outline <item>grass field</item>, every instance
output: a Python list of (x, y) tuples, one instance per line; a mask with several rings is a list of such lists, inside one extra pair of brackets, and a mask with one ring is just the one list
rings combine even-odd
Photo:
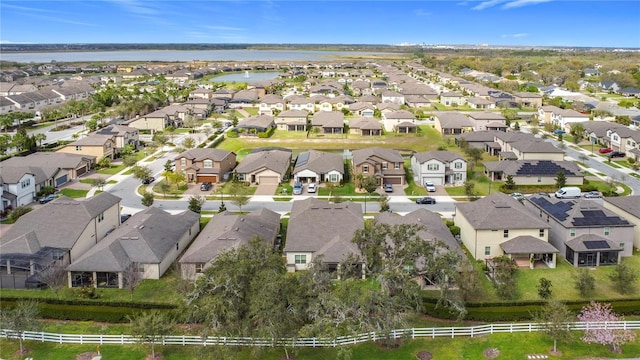
[(83, 198), (87, 196), (88, 190), (67, 188), (60, 190), (60, 193), (65, 196), (72, 198)]

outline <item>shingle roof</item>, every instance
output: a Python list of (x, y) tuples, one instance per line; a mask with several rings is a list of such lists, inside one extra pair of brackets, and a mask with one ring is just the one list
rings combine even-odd
[(413, 154), (418, 163), (423, 163), (432, 159), (435, 159), (440, 161), (446, 163), (450, 162), (456, 159), (461, 159), (466, 161), (464, 157), (458, 153), (449, 151), (431, 151), (427, 152), (420, 152)]
[[(581, 252), (602, 250), (611, 251), (622, 251), (619, 245), (615, 242), (603, 236), (595, 234), (584, 234), (572, 239), (565, 242), (566, 246), (576, 252)], [(598, 242), (595, 244), (602, 244), (602, 246), (595, 249), (591, 247), (586, 247), (588, 242)]]
[(472, 121), (465, 115), (461, 113), (455, 112), (450, 112), (448, 113), (441, 113), (436, 116), (440, 124), (441, 128), (454, 128), (473, 127)]
[(456, 204), (456, 211), (463, 215), (476, 230), (524, 229), (546, 229), (550, 227), (547, 223), (529, 213), (519, 201), (503, 193), (494, 193), (490, 195), (472, 202)]
[(187, 210), (175, 216), (153, 206), (133, 215), (133, 216), (81, 256), (68, 267), (67, 271), (124, 271), (131, 263), (152, 264), (158, 264), (163, 261), (168, 254), (175, 249), (175, 245), (199, 219), (199, 214)]
[(629, 227), (635, 226), (618, 215), (595, 202), (588, 199), (564, 200), (535, 196), (528, 199), (530, 203), (534, 204), (538, 208), (553, 218), (559, 223), (566, 228), (575, 228), (584, 227), (588, 228), (597, 227)]
[(357, 165), (361, 164), (368, 160), (372, 157), (378, 157), (389, 162), (403, 162), (404, 160), (398, 151), (393, 149), (378, 147), (372, 147), (370, 148), (359, 149), (353, 151), (353, 163)]
[(314, 114), (311, 120), (311, 124), (314, 126), (320, 126), (329, 128), (331, 127), (335, 128), (336, 127), (344, 127), (344, 113), (337, 111), (321, 111)]
[(503, 161), (485, 162), (484, 165), (489, 171), (498, 171), (502, 172), (506, 175), (519, 176), (555, 176), (560, 170), (567, 176), (583, 176), (578, 165), (570, 161), (533, 160), (509, 160), (507, 161)]
[(382, 127), (379, 121), (374, 118), (365, 117), (361, 118), (350, 119), (349, 123), (349, 127), (352, 129), (373, 130), (382, 130)]
[(633, 196), (613, 197), (608, 197), (604, 198), (604, 201), (609, 203), (639, 218), (640, 218), (640, 195), (631, 195)]
[(306, 152), (300, 153), (297, 158), (294, 166), (293, 173), (294, 174), (307, 169), (313, 171), (318, 174), (325, 174), (331, 171), (336, 171), (344, 175), (344, 167), (343, 156), (338, 153), (333, 153), (310, 150)]
[(177, 160), (181, 158), (186, 158), (190, 159), (195, 162), (205, 160), (221, 161), (233, 154), (231, 151), (219, 149), (209, 148), (196, 148), (185, 151), (174, 158)]
[[(71, 249), (90, 221), (108, 209), (120, 203), (120, 198), (107, 192), (103, 192), (90, 198), (80, 201), (63, 196), (51, 202), (24, 215), (4, 233), (0, 239), (3, 249), (6, 244), (33, 232), (41, 246), (46, 246), (54, 248)], [(26, 248), (15, 248), (15, 252), (28, 254), (30, 250)]]
[(214, 259), (222, 253), (231, 249), (236, 249), (255, 238), (258, 238), (269, 243), (273, 243), (280, 229), (280, 215), (270, 210), (263, 208), (244, 215), (239, 215), (225, 211), (213, 217), (207, 225), (200, 233), (193, 243), (178, 262), (183, 263), (206, 263)]
[(260, 151), (248, 154), (240, 163), (235, 170), (238, 173), (250, 173), (263, 168), (271, 170), (283, 175), (285, 174), (290, 165), (292, 156), (291, 152), (279, 150), (266, 150), (264, 151)]
[(516, 149), (521, 152), (534, 153), (564, 153), (563, 150), (556, 147), (552, 143), (540, 140), (532, 140), (534, 141), (527, 140), (512, 143), (511, 147)]
[(307, 199), (294, 201), (292, 206), (290, 219), (288, 224), (286, 245), (283, 252), (312, 252), (316, 255), (324, 255), (324, 261), (332, 263), (341, 261), (350, 252), (360, 254), (356, 246), (351, 241), (356, 230), (365, 228), (361, 205), (352, 202), (332, 203), (314, 198)]
[(545, 241), (535, 237), (527, 235), (523, 235), (514, 238), (500, 244), (500, 246), (506, 254), (530, 254), (553, 253), (558, 253), (559, 251), (551, 244)]

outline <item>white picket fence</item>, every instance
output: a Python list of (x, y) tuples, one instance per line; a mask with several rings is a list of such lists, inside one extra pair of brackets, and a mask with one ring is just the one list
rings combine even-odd
[[(189, 335), (176, 335), (166, 336), (156, 344), (166, 345), (233, 346), (262, 346), (266, 347), (286, 345), (292, 347), (333, 347), (379, 340), (385, 336), (383, 334), (370, 332), (352, 336), (344, 336), (333, 339), (323, 338), (296, 338), (278, 339), (239, 337), (205, 337)], [(467, 327), (444, 327), (400, 329), (391, 331), (389, 335), (393, 339), (405, 337), (413, 339), (417, 338), (454, 337), (471, 337), (497, 333), (536, 332), (542, 330), (540, 323), (512, 323), (510, 324), (491, 324)], [(139, 341), (136, 337), (129, 335), (108, 335), (64, 334), (26, 331), (22, 335), (23, 339), (44, 342), (52, 342), (62, 344), (132, 344)], [(601, 329), (640, 330), (640, 321), (618, 321), (614, 322), (575, 322), (569, 323), (571, 329), (577, 331)], [(15, 338), (16, 333), (11, 330), (3, 329), (0, 332), (0, 337), (5, 338), (10, 337)]]

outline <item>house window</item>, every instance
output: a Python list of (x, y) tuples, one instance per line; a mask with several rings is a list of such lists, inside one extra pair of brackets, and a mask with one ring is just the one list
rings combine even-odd
[(21, 188), (24, 188), (30, 186), (30, 179), (25, 179), (25, 180), (21, 182)]
[(53, 250), (52, 253), (52, 259), (55, 260), (62, 260), (64, 257), (65, 252), (62, 250)]
[(306, 259), (306, 255), (295, 255), (295, 264), (305, 264), (307, 263)]
[(484, 254), (485, 252), (485, 256), (489, 256), (491, 254), (491, 250), (490, 246), (486, 246), (485, 249)]
[(463, 174), (461, 173), (455, 173), (454, 176), (454, 180), (457, 181), (462, 181), (463, 179)]
[(196, 263), (195, 266), (195, 272), (198, 273), (203, 273), (204, 269), (205, 263)]
[(213, 166), (213, 161), (211, 160), (204, 160), (203, 163), (203, 167), (206, 168), (212, 168)]
[(462, 162), (455, 162), (454, 164), (454, 168), (457, 169), (462, 169), (462, 164), (463, 166)]
[(82, 150), (82, 146), (78, 145), (74, 148), (76, 148), (76, 151), (81, 151)]
[(537, 178), (537, 182), (540, 183), (541, 181), (541, 176), (538, 176)]
[(604, 235), (606, 236), (610, 235), (610, 227), (605, 227), (604, 230)]
[(571, 228), (570, 231), (570, 236), (572, 236), (572, 237), (576, 235), (576, 230), (575, 228)]
[(544, 229), (540, 229), (539, 232), (539, 237), (543, 238), (545, 233), (545, 230)]
[(362, 167), (362, 171), (363, 173), (367, 173), (369, 172), (369, 168), (368, 165), (363, 165)]
[(504, 230), (503, 233), (503, 238), (508, 238), (509, 236), (509, 230)]
[(97, 217), (98, 222), (100, 222), (104, 220), (104, 213), (100, 213)]
[(136, 272), (144, 273), (145, 271), (145, 265), (142, 263), (134, 263), (133, 266), (133, 271)]
[(400, 169), (400, 163), (395, 163), (394, 169), (395, 167), (396, 171), (398, 169)]
[(181, 158), (183, 159), (180, 159), (181, 166), (184, 167), (186, 166), (186, 158)]
[(383, 170), (387, 170), (388, 168), (388, 163), (386, 162), (382, 162), (382, 166), (381, 164)]
[(431, 163), (427, 165), (427, 170), (431, 171), (435, 171), (439, 170), (439, 164), (435, 163)]
[(329, 181), (332, 182), (338, 182), (338, 175), (336, 174), (330, 174), (329, 177)]
[(625, 245), (624, 243), (619, 243), (620, 249), (624, 251)]

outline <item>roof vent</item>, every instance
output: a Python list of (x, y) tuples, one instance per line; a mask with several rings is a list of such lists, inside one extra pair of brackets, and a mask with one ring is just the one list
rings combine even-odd
[(144, 229), (145, 225), (141, 225), (137, 228), (140, 229)]

